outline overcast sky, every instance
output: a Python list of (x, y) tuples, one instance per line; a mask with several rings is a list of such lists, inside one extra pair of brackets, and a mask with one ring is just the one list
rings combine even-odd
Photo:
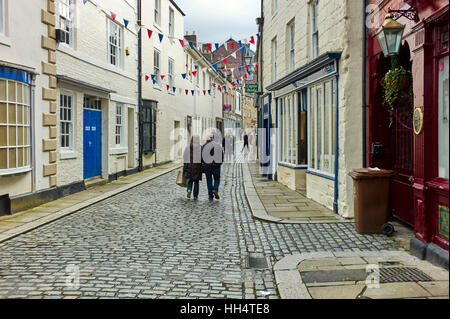
[(186, 15), (185, 20), (185, 32), (188, 31), (191, 35), (194, 30), (198, 37), (198, 42), (209, 43), (224, 43), (231, 35), (236, 41), (246, 39), (250, 40), (251, 35), (255, 36), (255, 41), (257, 30), (256, 19), (260, 14), (260, 0), (174, 0)]

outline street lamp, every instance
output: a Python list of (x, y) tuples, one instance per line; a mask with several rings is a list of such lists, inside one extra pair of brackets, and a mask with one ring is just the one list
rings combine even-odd
[(401, 42), (404, 33), (405, 25), (401, 24), (394, 20), (394, 15), (390, 13), (386, 15), (384, 24), (381, 27), (376, 34), (385, 56), (394, 56), (399, 54)]
[(252, 61), (253, 58), (247, 50), (247, 52), (245, 57), (245, 61), (246, 65), (250, 65)]

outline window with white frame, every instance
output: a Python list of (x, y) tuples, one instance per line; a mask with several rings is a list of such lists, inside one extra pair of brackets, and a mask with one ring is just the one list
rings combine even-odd
[(161, 74), (160, 69), (160, 51), (156, 49), (154, 49), (154, 72), (156, 84), (159, 86), (160, 84), (160, 78)]
[(108, 51), (109, 57), (109, 63), (115, 66), (120, 67), (122, 66), (123, 42), (123, 38), (122, 27), (113, 21), (108, 19), (108, 39), (109, 53)]
[(73, 149), (73, 123), (74, 99), (72, 94), (66, 93), (61, 93), (60, 96), (60, 140), (61, 144), (60, 145), (62, 149)]
[(0, 78), (0, 173), (22, 168), (26, 168), (30, 166), (30, 150), (31, 146), (30, 133), (30, 87), (28, 84), (12, 80)]
[(311, 50), (312, 58), (315, 58), (319, 56), (319, 35), (318, 22), (319, 0), (315, 0), (311, 3), (310, 7), (311, 27)]
[(169, 34), (172, 38), (174, 35), (174, 11), (171, 7), (169, 10)]
[(116, 112), (115, 141), (116, 146), (122, 146), (123, 144), (123, 105), (119, 104), (117, 104), (116, 107)]
[(297, 94), (296, 93), (280, 98), (279, 99), (279, 116), (280, 122), (279, 133), (280, 131), (279, 137), (280, 141), (279, 142), (280, 147), (279, 152), (279, 156), (280, 162), (294, 165), (298, 165), (297, 154), (298, 156), (297, 143), (297, 133), (298, 129), (297, 112)]
[(290, 72), (294, 71), (295, 65), (295, 21), (292, 21), (289, 25), (288, 23), (287, 32), (287, 47), (289, 71)]
[(197, 71), (196, 76), (196, 86), (199, 87), (200, 83), (200, 79), (201, 73)]
[(169, 58), (168, 61), (168, 83), (171, 89), (173, 89), (174, 85), (174, 65), (175, 63), (173, 59), (171, 58)]
[(206, 87), (206, 73), (204, 72), (202, 72), (203, 76), (202, 81), (203, 79), (203, 88), (205, 91)]
[(278, 0), (272, 0), (272, 13), (273, 15), (276, 11), (277, 13), (278, 7)]
[(62, 43), (64, 43), (68, 45), (73, 46), (73, 27), (74, 5), (73, 0), (59, 0), (59, 29), (61, 29), (63, 33), (63, 39)]
[(158, 25), (161, 25), (161, 0), (155, 0), (155, 4), (154, 19), (154, 23)]
[(272, 41), (272, 80), (273, 82), (276, 81), (277, 77), (277, 40), (275, 37)]
[(309, 88), (309, 93), (310, 109), (308, 113), (309, 117), (308, 133), (309, 139), (309, 169), (315, 171), (334, 177), (335, 149), (335, 139), (336, 129), (335, 125), (336, 107), (335, 101), (336, 89), (336, 85), (334, 80), (329, 80)]
[(5, 34), (5, 25), (6, 17), (4, 0), (0, 0), (0, 35)]

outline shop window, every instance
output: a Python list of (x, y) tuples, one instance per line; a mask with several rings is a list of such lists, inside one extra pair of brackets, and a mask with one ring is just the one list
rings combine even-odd
[(30, 125), (30, 88), (28, 84), (12, 80), (0, 79), (0, 173), (7, 172), (11, 170), (30, 167), (30, 150), (31, 146)]
[(279, 130), (280, 134), (280, 154), (279, 152), (280, 162), (294, 165), (298, 165), (297, 158), (297, 153), (298, 155), (296, 139), (297, 134), (298, 126), (296, 111), (296, 94), (293, 94), (286, 97), (280, 98), (279, 102), (280, 112), (280, 126)]
[(438, 88), (439, 92), (438, 97), (439, 100), (438, 105), (438, 110), (439, 150), (439, 177), (449, 179), (449, 55), (439, 60), (439, 65)]
[(335, 82), (331, 80), (309, 88), (309, 99), (311, 103), (311, 107), (309, 111), (309, 121), (308, 125), (309, 129), (309, 166), (310, 170), (320, 172), (330, 176), (334, 175), (335, 141), (335, 134), (336, 130), (335, 125)]

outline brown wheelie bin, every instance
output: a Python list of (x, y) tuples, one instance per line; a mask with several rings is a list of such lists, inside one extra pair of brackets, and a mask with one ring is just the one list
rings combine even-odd
[(365, 168), (353, 170), (349, 175), (354, 179), (354, 202), (355, 226), (358, 233), (365, 234), (378, 234), (386, 232), (383, 229), (389, 218), (389, 204), (390, 180), (396, 173), (390, 170), (384, 170)]

